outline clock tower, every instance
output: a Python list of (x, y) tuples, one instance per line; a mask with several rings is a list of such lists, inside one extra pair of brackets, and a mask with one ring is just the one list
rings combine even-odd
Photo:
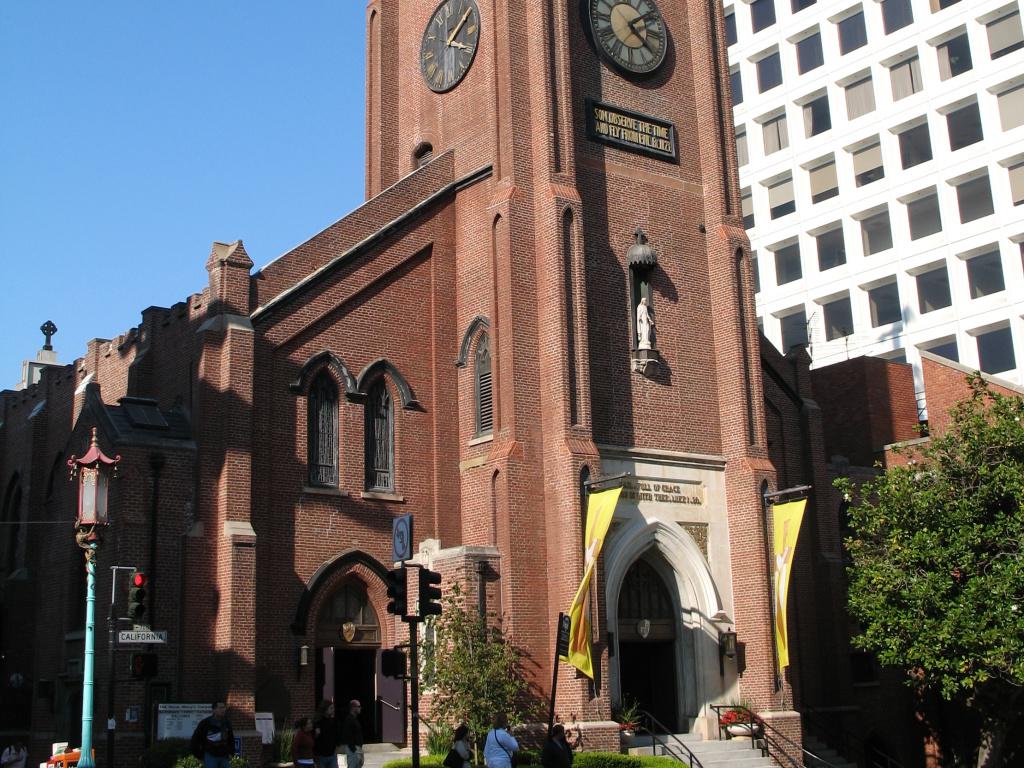
[[(557, 713), (599, 723), (625, 700), (637, 700), (673, 730), (712, 732), (713, 704), (736, 700), (741, 693), (762, 711), (781, 711), (790, 693), (775, 665), (762, 493), (776, 482), (767, 454), (750, 257), (740, 211), (721, 6), (717, 0), (371, 0), (367, 10), (367, 196), (374, 197), (423, 166), (444, 160), (453, 164), (452, 245), (455, 254), (454, 321), (470, 359), (485, 328), (494, 411), (492, 433), (467, 441), (460, 466), (461, 538), (466, 546), (494, 546), (500, 554), (500, 608), (541, 689), (549, 685), (558, 612), (567, 610), (583, 572), (583, 519), (588, 479), (625, 473), (625, 486), (593, 586), (595, 681), (564, 671), (558, 689)], [(744, 648), (743, 667), (719, 656), (717, 616), (728, 616)], [(473, 401), (472, 384), (460, 384), (460, 403)]]

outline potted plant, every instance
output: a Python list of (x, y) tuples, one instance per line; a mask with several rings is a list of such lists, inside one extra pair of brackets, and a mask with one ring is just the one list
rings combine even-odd
[(271, 765), (277, 768), (286, 768), (293, 765), (292, 758), (292, 743), (294, 734), (294, 730), (290, 729), (279, 729), (275, 731), (272, 751), (273, 755)]
[(761, 723), (757, 716), (752, 714), (750, 708), (744, 705), (736, 705), (722, 712), (720, 716), (720, 727), (725, 730), (730, 737), (752, 737), (760, 731)]
[(624, 698), (615, 718), (619, 724), (620, 734), (625, 737), (631, 737), (635, 734), (636, 728), (639, 722), (641, 712), (639, 705), (635, 699), (630, 699)]

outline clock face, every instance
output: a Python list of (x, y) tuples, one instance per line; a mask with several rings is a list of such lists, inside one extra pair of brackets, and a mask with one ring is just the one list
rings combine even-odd
[(654, 0), (588, 0), (591, 31), (599, 50), (617, 66), (630, 73), (645, 74), (655, 71), (664, 60), (667, 40), (665, 23)]
[(424, 31), (421, 46), (421, 73), (426, 84), (432, 91), (440, 93), (454, 88), (468, 72), (476, 53), (480, 35), (480, 15), (475, 0), (444, 0), (433, 13)]

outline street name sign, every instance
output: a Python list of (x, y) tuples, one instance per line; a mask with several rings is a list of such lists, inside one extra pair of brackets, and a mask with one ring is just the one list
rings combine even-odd
[(140, 643), (147, 644), (164, 644), (167, 642), (168, 634), (166, 630), (155, 630), (148, 629), (144, 630), (122, 630), (118, 632), (118, 644), (125, 644)]

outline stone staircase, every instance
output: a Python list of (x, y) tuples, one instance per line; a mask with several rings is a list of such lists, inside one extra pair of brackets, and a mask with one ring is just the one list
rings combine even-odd
[[(364, 744), (364, 768), (380, 768), (386, 763), (393, 760), (406, 758), (411, 759), (412, 751), (409, 747), (399, 748), (389, 743), (382, 743), (378, 744)], [(345, 764), (345, 757), (342, 753), (339, 757), (339, 767), (344, 768)], [(426, 754), (425, 750), (420, 754)]]
[[(767, 757), (763, 757), (760, 750), (752, 747), (749, 739), (737, 738), (726, 740), (703, 740), (701, 736), (693, 734), (679, 734), (675, 736), (687, 746), (705, 768), (772, 768), (776, 765)], [(817, 761), (805, 755), (804, 761), (807, 768), (857, 768), (856, 764), (848, 761), (814, 737), (805, 734), (805, 749), (821, 758), (825, 762)], [(364, 768), (381, 768), (386, 763), (394, 759), (411, 758), (411, 748), (398, 748), (393, 744), (369, 744), (364, 747)], [(661, 747), (652, 747), (650, 737), (637, 736), (628, 753), (639, 755), (664, 754)], [(344, 768), (344, 755), (338, 757), (340, 766)], [(664, 737), (671, 744), (675, 743), (671, 737)]]
[(857, 768), (856, 764), (847, 760), (837, 752), (819, 740), (805, 732), (804, 737), (804, 749), (822, 759), (818, 760), (805, 755), (805, 763), (808, 768), (849, 768)]
[[(705, 740), (698, 734), (678, 734), (674, 737), (663, 737), (671, 745), (675, 743), (674, 739), (678, 739), (685, 744), (704, 768), (774, 768), (771, 759), (762, 756), (760, 749), (752, 748), (750, 739), (737, 738), (726, 740)], [(652, 747), (650, 738), (638, 736), (629, 750), (629, 754), (664, 754), (663, 748), (659, 746)]]

